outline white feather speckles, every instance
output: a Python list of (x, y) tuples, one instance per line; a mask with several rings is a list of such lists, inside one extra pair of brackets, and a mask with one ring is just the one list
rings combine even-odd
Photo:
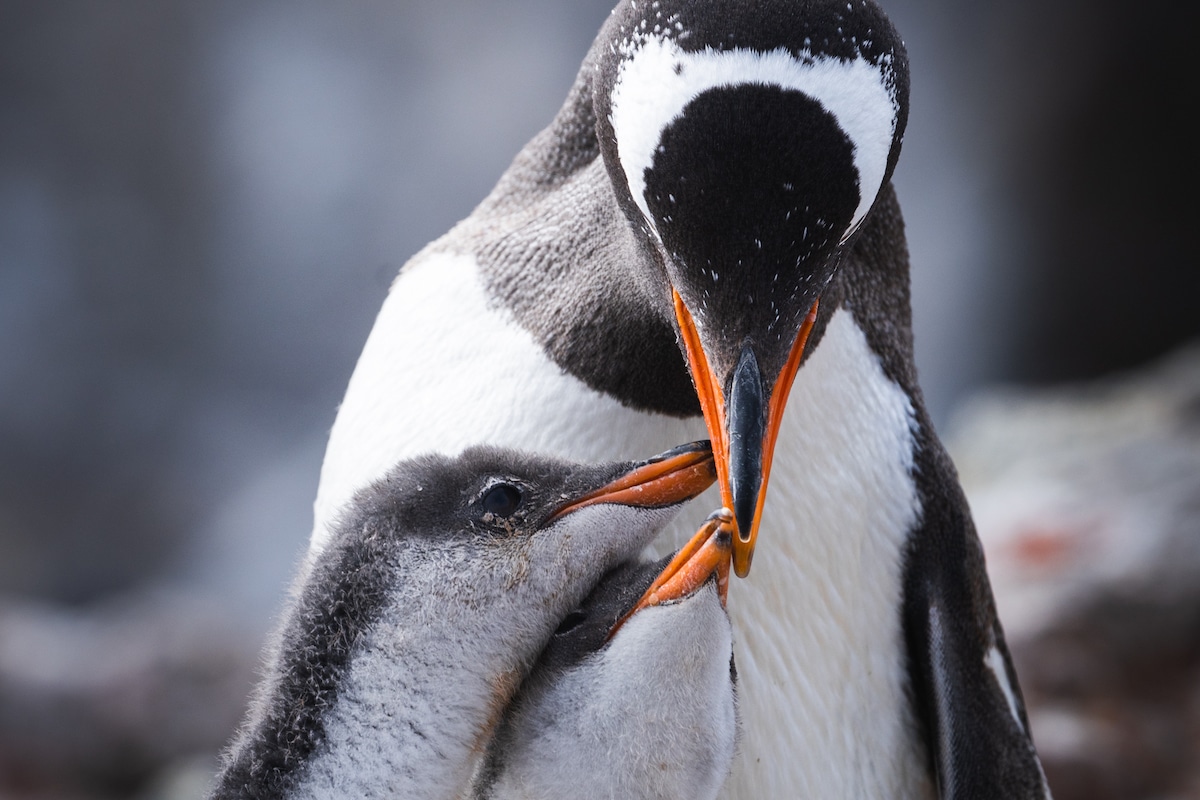
[(860, 203), (843, 238), (853, 232), (872, 205), (883, 180), (897, 122), (898, 114), (886, 57), (877, 66), (862, 58), (847, 61), (830, 57), (796, 57), (783, 48), (766, 52), (744, 50), (684, 52), (675, 41), (653, 36), (635, 36), (619, 48), (624, 55), (612, 93), (610, 119), (614, 130), (619, 156), (633, 198), (643, 215), (653, 224), (646, 199), (644, 173), (650, 167), (664, 131), (698, 95), (721, 86), (764, 85), (802, 92), (819, 102), (832, 116), (852, 143), (860, 188)]

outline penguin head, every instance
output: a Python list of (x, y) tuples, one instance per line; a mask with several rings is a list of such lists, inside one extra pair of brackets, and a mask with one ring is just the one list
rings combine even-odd
[[(485, 737), (560, 621), (617, 565), (636, 558), (680, 506), (712, 485), (715, 475), (707, 441), (679, 447), (646, 461), (583, 465), (493, 448), (472, 448), (455, 457), (429, 456), (400, 462), (383, 478), (356, 495), (333, 530), (331, 542), (300, 572), (291, 606), (269, 653), (271, 664), (219, 780), (216, 797), (285, 796), (306, 780), (313, 758), (326, 758), (324, 770), (367, 784), (392, 780), (398, 768), (412, 781), (457, 768), (456, 762), (406, 763), (397, 746), (436, 734), (444, 744)], [(331, 729), (355, 746), (333, 755), (327, 746)], [(413, 728), (395, 722), (406, 714)]]
[(664, 294), (671, 306), (713, 442), (723, 500), (737, 518), (734, 565), (741, 576), (748, 570), (779, 420), (822, 295), (895, 166), (907, 118), (908, 78), (906, 53), (897, 32), (873, 0), (810, 0), (790, 3), (741, 0), (627, 0), (618, 7), (602, 33), (593, 93), (601, 152), (620, 205), (659, 272)]
[[(684, 445), (644, 461), (597, 464), (579, 464), (492, 447), (469, 448), (456, 458), (434, 455), (403, 462), (357, 496), (338, 526), (329, 560), (341, 558), (336, 551), (351, 548), (371, 551), (372, 560), (399, 565), (410, 578), (414, 592), (438, 584), (446, 596), (501, 591), (537, 593), (562, 589), (565, 595), (588, 590), (605, 570), (632, 557), (645, 547), (684, 503), (706, 489), (716, 479), (711, 451), (707, 440)], [(458, 563), (458, 569), (447, 568), (447, 559)]]

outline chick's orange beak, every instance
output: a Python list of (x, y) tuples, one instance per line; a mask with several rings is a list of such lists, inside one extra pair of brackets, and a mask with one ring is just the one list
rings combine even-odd
[(643, 609), (687, 597), (696, 592), (715, 575), (717, 583), (717, 589), (722, 605), (726, 604), (732, 545), (733, 513), (723, 507), (712, 513), (689, 542), (680, 549), (659, 574), (637, 602), (610, 630), (607, 638), (611, 639), (627, 620)]
[(698, 441), (679, 446), (644, 461), (633, 464), (628, 469), (605, 484), (567, 502), (550, 517), (556, 519), (586, 506), (607, 503), (641, 507), (665, 507), (692, 499), (708, 488), (715, 479), (713, 454), (708, 441)]
[(818, 303), (814, 302), (793, 343), (787, 359), (768, 395), (752, 346), (745, 344), (730, 379), (728, 398), (723, 388), (725, 383), (711, 368), (693, 317), (678, 292), (672, 289), (674, 308), (689, 366), (711, 442), (723, 505), (732, 510), (736, 534), (733, 538), (732, 560), (734, 571), (740, 578), (749, 574), (768, 484), (773, 453), (787, 399), (817, 315)]

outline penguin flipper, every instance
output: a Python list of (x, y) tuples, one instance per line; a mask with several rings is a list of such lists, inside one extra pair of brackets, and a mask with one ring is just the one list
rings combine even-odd
[(980, 543), (954, 468), (938, 441), (930, 436), (917, 459), (918, 490), (922, 495), (923, 517), (910, 542), (905, 581), (904, 623), (914, 697), (923, 726), (939, 797), (943, 800), (1049, 799), (1050, 793), (1032, 738), (1021, 692), (996, 611)]

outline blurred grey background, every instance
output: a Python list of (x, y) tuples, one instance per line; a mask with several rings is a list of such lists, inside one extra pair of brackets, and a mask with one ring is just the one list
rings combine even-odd
[[(388, 283), (406, 258), (472, 210), (521, 146), (555, 113), (612, 0), (378, 2), (0, 0), (0, 723), (0, 797), (145, 797), (190, 792), (234, 724), (253, 674), (255, 654), (306, 541), (325, 434)], [(1198, 105), (1181, 3), (1149, 0), (1135, 7), (1078, 0), (882, 0), (907, 42), (912, 66), (912, 116), (896, 177), (911, 247), (919, 369), (939, 426), (975, 391), (1000, 384), (1037, 386), (1106, 375), (1153, 360), (1200, 333), (1200, 275), (1192, 249), (1195, 160), (1190, 118)]]

